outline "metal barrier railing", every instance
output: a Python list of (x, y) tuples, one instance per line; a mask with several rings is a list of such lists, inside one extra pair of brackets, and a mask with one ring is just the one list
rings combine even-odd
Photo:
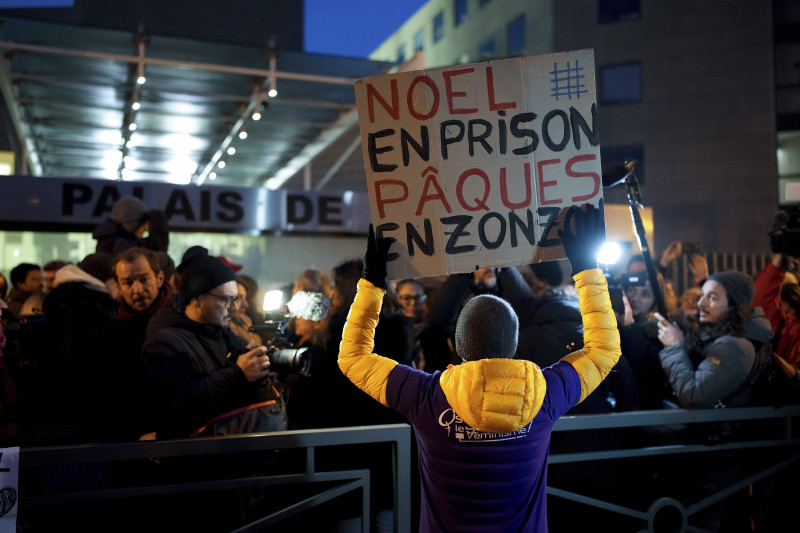
[[(20, 456), (20, 511), (35, 511), (52, 503), (89, 502), (187, 492), (260, 486), (280, 486), (325, 483), (332, 486), (320, 493), (245, 524), (238, 531), (259, 531), (346, 493), (361, 491), (361, 530), (369, 531), (371, 472), (363, 468), (319, 469), (315, 451), (329, 447), (344, 447), (388, 443), (391, 450), (384, 460), (391, 461), (394, 510), (394, 532), (414, 531), (416, 525), (411, 523), (411, 430), (407, 424), (392, 425), (280, 432), (263, 434), (164, 441), (29, 448), (22, 448)], [(693, 515), (752, 483), (765, 478), (800, 459), (800, 439), (793, 421), (800, 416), (800, 404), (778, 408), (762, 407), (698, 410), (663, 410), (563, 417), (554, 425), (554, 439), (567, 434), (580, 435), (594, 430), (628, 431), (655, 426), (671, 427), (726, 422), (772, 424), (769, 431), (740, 432), (724, 443), (712, 445), (688, 442), (599, 449), (565, 450), (552, 446), (549, 461), (550, 466), (663, 457), (675, 455), (766, 449), (771, 450), (768, 464), (699, 501), (683, 503), (657, 495), (646, 509), (638, 509), (628, 502), (617, 502), (549, 485), (548, 495), (618, 514), (642, 522), (642, 531), (654, 531), (656, 515), (668, 507), (680, 514), (683, 532), (701, 532), (705, 530), (689, 524)], [(203, 479), (175, 479), (168, 481), (134, 483), (123, 479), (110, 486), (31, 486), (24, 481), (49, 468), (138, 461), (167, 461), (180, 458), (193, 458), (202, 462), (215, 457), (271, 454), (275, 449), (300, 451), (304, 459), (300, 471), (287, 472), (285, 466), (274, 470), (274, 462), (267, 468), (248, 462), (247, 475), (235, 470)], [(591, 443), (589, 433), (583, 443)]]
[[(695, 515), (756, 482), (763, 480), (800, 460), (800, 437), (792, 423), (794, 418), (800, 417), (800, 404), (777, 408), (767, 407), (691, 410), (677, 409), (563, 417), (556, 424), (553, 433), (616, 429), (621, 430), (658, 426), (666, 428), (687, 428), (701, 424), (737, 423), (741, 425), (723, 442), (712, 444), (683, 439), (676, 443), (613, 447), (609, 449), (561, 452), (552, 448), (548, 464), (553, 465), (608, 461), (628, 462), (637, 458), (654, 458), (684, 454), (724, 453), (747, 450), (769, 450), (769, 454), (760, 454), (757, 464), (745, 464), (738, 479), (725, 486), (719, 487), (695, 501), (679, 501), (672, 497), (653, 493), (646, 509), (638, 509), (627, 502), (616, 502), (609, 498), (602, 499), (548, 484), (548, 495), (554, 496), (641, 521), (642, 532), (656, 532), (657, 516), (667, 510), (678, 516), (678, 528), (669, 531), (702, 533), (709, 530), (689, 523)], [(758, 430), (748, 430), (748, 423), (758, 423)]]
[[(712, 252), (705, 254), (710, 274), (726, 270), (736, 270), (754, 277), (768, 264), (771, 258), (770, 254), (753, 254)], [(676, 293), (679, 297), (691, 284), (693, 280), (689, 267), (690, 256), (682, 255), (671, 264), (668, 271), (667, 278), (672, 281)]]
[[(394, 532), (410, 532), (410, 516), (411, 430), (407, 424), (390, 424), (377, 426), (293, 431), (180, 440), (26, 448), (20, 450), (20, 517), (31, 516), (53, 504), (82, 504), (105, 501), (216, 490), (246, 489), (255, 487), (322, 486), (322, 490), (267, 515), (256, 517), (234, 531), (259, 531), (349, 492), (361, 492), (361, 531), (369, 531), (371, 471), (366, 468), (354, 468), (359, 459), (351, 457), (347, 467), (320, 469), (316, 451), (331, 447), (375, 446), (387, 442), (385, 461), (392, 465), (392, 479)], [(191, 479), (152, 480), (138, 474), (145, 463), (169, 463), (176, 460), (197, 462)], [(96, 465), (125, 465), (135, 465), (110, 483), (92, 481)], [(228, 461), (223, 468), (208, 470), (209, 459), (232, 456), (243, 458), (247, 469), (230, 467)], [(281, 457), (276, 461), (265, 461), (279, 451), (301, 451), (298, 462)], [(64, 483), (59, 470), (67, 466), (74, 467), (70, 471), (71, 479)], [(110, 525), (108, 531), (119, 530)]]

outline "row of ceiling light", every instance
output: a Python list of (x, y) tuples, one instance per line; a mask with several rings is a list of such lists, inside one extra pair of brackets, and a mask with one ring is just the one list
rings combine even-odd
[[(142, 96), (142, 89), (147, 80), (145, 74), (143, 61), (137, 64), (136, 80), (129, 99), (130, 104), (124, 115), (120, 148), (115, 150), (118, 163), (116, 175), (119, 180), (131, 179), (130, 170), (131, 157), (129, 154), (131, 139), (137, 128), (136, 115), (141, 108)], [(217, 169), (224, 169), (227, 163), (222, 155), (222, 151), (229, 156), (233, 156), (236, 152), (236, 148), (232, 144), (234, 135), (241, 140), (246, 139), (248, 135), (244, 124), (248, 118), (254, 121), (259, 121), (262, 117), (266, 100), (261, 104), (263, 93), (258, 86), (255, 90), (246, 111), (236, 123), (231, 134), (227, 136), (212, 160), (211, 169), (203, 173), (197, 181), (198, 186), (206, 178), (214, 181), (217, 177)], [(189, 184), (197, 173), (198, 165), (196, 161), (185, 159), (167, 165), (170, 172), (178, 174), (186, 179), (171, 179), (168, 181)], [(273, 79), (266, 93), (269, 98), (275, 98), (278, 93)], [(140, 56), (144, 53), (140, 43)]]
[[(250, 115), (250, 119), (254, 121), (259, 121), (262, 117), (264, 107), (262, 103), (257, 103)], [(241, 140), (245, 140), (249, 134), (243, 124), (236, 135)], [(231, 144), (229, 142), (224, 152), (229, 156), (235, 155), (237, 149)], [(220, 169), (224, 169), (227, 164), (226, 160), (220, 157), (216, 163), (216, 168)], [(215, 180), (217, 176), (216, 170), (211, 170), (207, 176), (209, 180)], [(266, 93), (271, 98), (277, 97), (277, 90), (273, 88)]]

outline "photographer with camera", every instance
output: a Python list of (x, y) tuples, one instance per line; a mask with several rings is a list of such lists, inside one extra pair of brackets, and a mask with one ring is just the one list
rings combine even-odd
[(236, 275), (232, 269), (201, 246), (193, 246), (186, 251), (177, 270), (181, 276), (179, 290), (181, 309), (164, 307), (149, 321), (142, 353), (147, 384), (150, 391), (157, 438), (164, 438), (262, 432), (286, 429), (285, 404), (276, 384), (270, 377), (270, 362), (266, 347), (260, 346), (250, 349), (228, 327), (239, 302)]
[(619, 360), (619, 339), (605, 279), (596, 262), (597, 252), (605, 237), (602, 209), (587, 204), (585, 212), (575, 205), (569, 209), (563, 230), (559, 232), (572, 269), (584, 322), (584, 348), (569, 354), (545, 370), (528, 361), (514, 359), (518, 340), (519, 320), (508, 302), (488, 294), (474, 296), (461, 311), (456, 327), (455, 344), (463, 363), (429, 374), (373, 353), (373, 338), (386, 288), (386, 262), (391, 240), (376, 239), (371, 225), (363, 271), (344, 331), (338, 363), (346, 377), (375, 399), (405, 415), (414, 427), (419, 450), (421, 492), (420, 531), (543, 531), (547, 530), (546, 494), (547, 460), (551, 431), (557, 419), (592, 392)]
[(770, 323), (775, 334), (773, 341), (774, 351), (789, 365), (797, 369), (800, 362), (800, 286), (797, 282), (797, 278), (792, 272), (792, 268), (800, 256), (800, 213), (795, 207), (789, 215), (782, 211), (776, 214), (773, 228), (768, 234), (772, 255), (770, 261), (756, 277), (753, 307), (761, 307)]
[[(653, 317), (658, 308), (653, 287), (644, 268), (637, 268), (636, 255), (629, 265), (629, 272), (616, 281), (610, 290), (617, 315), (623, 356), (629, 364), (635, 380), (637, 397), (633, 409), (663, 409), (663, 401), (670, 396), (671, 390), (657, 355), (663, 347), (658, 338), (657, 320)], [(657, 272), (658, 287), (664, 295), (665, 283), (662, 274)], [(674, 312), (674, 303), (665, 298), (665, 306), (670, 314)], [(623, 307), (623, 297), (629, 303)]]
[[(157, 251), (166, 252), (169, 244), (169, 231), (166, 215), (162, 210), (149, 208), (141, 199), (133, 196), (123, 196), (113, 204), (111, 214), (103, 223), (93, 230), (92, 237), (97, 240), (96, 251), (114, 255), (126, 249), (134, 247), (141, 247)], [(149, 233), (147, 237), (143, 237), (145, 233)]]

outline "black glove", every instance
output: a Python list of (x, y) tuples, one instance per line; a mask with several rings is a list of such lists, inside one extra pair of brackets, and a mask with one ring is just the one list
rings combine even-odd
[(376, 240), (373, 225), (370, 223), (368, 237), (368, 244), (366, 253), (364, 257), (363, 274), (364, 278), (378, 288), (386, 289), (386, 278), (387, 274), (386, 267), (388, 251), (393, 240), (384, 237)]
[[(600, 199), (599, 209), (590, 204), (586, 205), (586, 213), (577, 205), (571, 206), (565, 218), (563, 228), (558, 233), (564, 247), (567, 257), (571, 264), (573, 276), (585, 270), (597, 268), (597, 255), (605, 239), (605, 225), (603, 209), (603, 200)], [(574, 220), (575, 229), (573, 233), (570, 227), (572, 220)]]

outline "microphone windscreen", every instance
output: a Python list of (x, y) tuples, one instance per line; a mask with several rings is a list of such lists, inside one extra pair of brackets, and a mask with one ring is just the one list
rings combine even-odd
[(289, 312), (296, 317), (312, 321), (318, 321), (323, 319), (327, 316), (331, 302), (328, 296), (319, 292), (298, 291), (287, 304)]

